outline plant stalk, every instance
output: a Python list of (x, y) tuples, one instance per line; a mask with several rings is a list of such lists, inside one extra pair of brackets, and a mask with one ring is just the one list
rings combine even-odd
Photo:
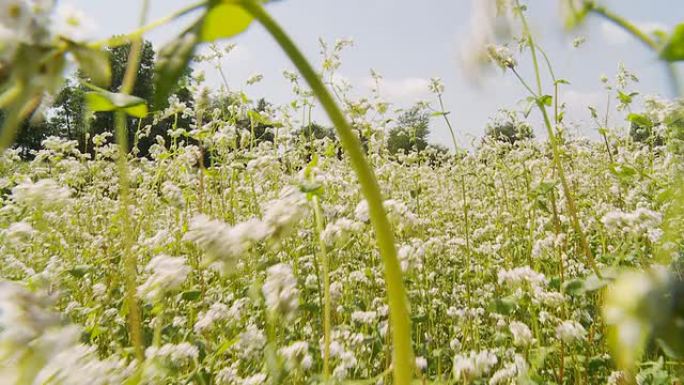
[(358, 178), (362, 193), (368, 204), (370, 218), (376, 234), (377, 243), (383, 260), (385, 277), (387, 287), (393, 343), (393, 363), (394, 385), (410, 385), (413, 377), (414, 368), (408, 303), (405, 292), (400, 265), (397, 256), (393, 231), (384, 209), (381, 191), (372, 169), (365, 157), (362, 146), (345, 117), (316, 72), (287, 34), (265, 10), (259, 2), (252, 0), (242, 0), (238, 3), (257, 20), (261, 23), (281, 47), (307, 82), (335, 126), (342, 145), (347, 153)]

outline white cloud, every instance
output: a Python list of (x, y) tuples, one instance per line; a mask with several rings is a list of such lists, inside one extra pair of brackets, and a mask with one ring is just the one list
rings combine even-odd
[[(427, 79), (416, 77), (404, 77), (406, 78), (391, 79), (383, 78), (380, 83), (380, 94), (390, 102), (413, 102), (420, 99), (423, 99), (429, 96), (429, 80)], [(376, 86), (373, 78), (369, 77), (363, 80), (363, 85), (369, 88)]]

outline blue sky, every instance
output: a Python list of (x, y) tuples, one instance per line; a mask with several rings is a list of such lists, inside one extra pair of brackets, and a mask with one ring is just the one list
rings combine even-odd
[[(527, 96), (519, 84), (508, 74), (491, 70), (479, 85), (473, 83), (464, 72), (458, 56), (471, 28), (469, 24), (472, 2), (486, 0), (284, 0), (267, 5), (268, 9), (292, 36), (309, 58), (319, 63), (319, 37), (331, 42), (338, 38), (354, 38), (355, 45), (344, 52), (340, 74), (353, 83), (356, 96), (369, 94), (368, 81), (371, 67), (384, 76), (383, 95), (398, 107), (406, 106), (420, 99), (433, 101), (426, 84), (431, 77), (442, 77), (446, 87), (445, 100), (462, 145), (482, 136), (486, 123), (499, 107), (515, 107), (517, 101)], [(602, 19), (591, 17), (582, 29), (568, 33), (562, 29), (557, 0), (528, 0), (529, 18), (533, 31), (553, 62), (557, 76), (571, 81), (560, 97), (568, 103), (568, 117), (576, 124), (572, 130), (582, 135), (595, 136), (596, 130), (589, 118), (587, 104), (605, 105), (606, 95), (598, 78), (603, 74), (613, 78), (620, 61), (640, 78), (638, 89), (641, 93), (669, 96), (670, 89), (660, 62), (639, 43)], [(245, 33), (232, 40), (238, 47), (224, 59), (223, 69), (232, 88), (242, 88), (253, 98), (264, 96), (278, 104), (291, 99), (290, 86), (282, 76), (283, 69), (293, 69), (284, 55), (261, 27), (255, 24)], [(72, 0), (74, 4), (92, 18), (98, 26), (95, 35), (100, 37), (132, 30), (137, 24), (140, 0)], [(642, 26), (656, 26), (671, 27), (684, 20), (684, 0), (613, 0), (603, 2), (612, 10)], [(192, 2), (179, 0), (150, 0), (150, 20), (161, 17)], [(147, 36), (157, 47), (172, 38), (182, 23), (153, 31)], [(450, 143), (448, 131), (441, 122), (435, 121), (432, 127), (432, 140), (446, 145)], [(245, 86), (244, 81), (254, 73), (264, 74), (264, 81), (252, 86)], [(205, 69), (208, 81), (218, 86), (218, 75), (208, 65)], [(529, 61), (525, 57), (518, 59), (524, 76), (531, 76)], [(588, 39), (579, 49), (572, 48), (571, 42), (578, 35)], [(535, 123), (536, 134), (543, 136), (541, 128)], [(684, 67), (678, 69), (684, 77)]]

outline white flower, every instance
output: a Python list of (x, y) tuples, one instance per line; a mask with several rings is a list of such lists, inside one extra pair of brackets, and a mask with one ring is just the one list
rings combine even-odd
[(445, 88), (442, 79), (438, 77), (435, 77), (430, 79), (429, 90), (434, 93), (436, 94), (440, 94), (444, 93)]
[(356, 222), (346, 218), (341, 218), (332, 223), (328, 223), (321, 235), (321, 237), (327, 245), (331, 247), (336, 245), (341, 246), (345, 244), (348, 240), (351, 232), (357, 230)]
[(281, 315), (287, 319), (292, 319), (298, 308), (299, 304), (298, 290), (296, 286), (297, 282), (289, 265), (281, 263), (270, 267), (267, 271), (267, 277), (262, 289), (263, 294), (265, 298), (267, 307), (272, 313)]
[(285, 359), (286, 364), (289, 370), (293, 370), (297, 368), (308, 369), (311, 367), (312, 362), (312, 358), (308, 351), (309, 347), (308, 343), (303, 341), (298, 341), (286, 347), (281, 348), (279, 352)]
[(372, 324), (377, 318), (378, 317), (377, 312), (373, 311), (369, 311), (365, 312), (361, 311), (354, 311), (351, 316), (352, 320), (363, 324)]
[(17, 243), (30, 240), (37, 231), (28, 223), (23, 221), (13, 223), (7, 228), (1, 232), (7, 237), (10, 242)]
[(509, 326), (510, 331), (513, 336), (513, 341), (516, 346), (525, 346), (529, 345), (532, 341), (533, 337), (531, 332), (529, 328), (526, 324), (516, 321), (512, 321)]
[(513, 18), (511, 12), (506, 12), (498, 6), (503, 2), (491, 0), (472, 0), (472, 10), (470, 18), (470, 34), (461, 47), (461, 51), (460, 56), (463, 68), (472, 78), (477, 79), (481, 73), (482, 67), (486, 60), (488, 55), (487, 50), (488, 45), (493, 44), (500, 35), (506, 35), (510, 34)]
[(153, 257), (144, 269), (149, 275), (146, 281), (138, 287), (137, 291), (138, 295), (146, 301), (150, 303), (156, 302), (162, 298), (164, 294), (179, 288), (184, 282), (191, 269), (187, 266), (183, 257), (171, 257), (163, 254)]
[(0, 59), (11, 60), (19, 43), (26, 42), (30, 37), (30, 31), (32, 20), (30, 7), (26, 0), (0, 0)]
[(266, 338), (261, 330), (255, 324), (249, 324), (246, 330), (240, 334), (236, 346), (239, 352), (240, 357), (247, 359), (252, 358), (259, 354), (262, 350), (266, 343)]
[(161, 191), (162, 195), (166, 201), (170, 203), (177, 208), (181, 208), (185, 206), (185, 201), (182, 190), (177, 186), (173, 183), (169, 181), (165, 181), (161, 187)]
[(628, 378), (626, 373), (622, 371), (612, 371), (608, 379), (607, 384), (608, 385), (623, 385), (629, 383)]
[(172, 365), (178, 367), (186, 365), (198, 358), (199, 352), (197, 347), (187, 342), (183, 342), (179, 344), (165, 344), (160, 347), (152, 346), (148, 347), (145, 351), (145, 356), (150, 359), (159, 358)]
[(472, 351), (467, 355), (455, 355), (453, 362), (453, 375), (457, 380), (464, 379), (477, 379), (489, 373), (492, 367), (498, 363), (498, 358), (493, 352), (485, 350), (477, 352)]
[(194, 326), (194, 330), (199, 333), (211, 329), (215, 322), (227, 320), (238, 320), (242, 313), (242, 309), (247, 300), (246, 298), (236, 300), (230, 308), (226, 305), (219, 302), (212, 304), (208, 311), (200, 313)]
[(55, 15), (54, 26), (54, 32), (58, 35), (73, 41), (80, 42), (85, 40), (90, 37), (91, 33), (95, 30), (95, 25), (91, 18), (72, 4), (59, 2)]
[(498, 284), (507, 284), (519, 286), (526, 282), (530, 284), (531, 287), (545, 286), (548, 282), (545, 276), (541, 273), (536, 272), (527, 266), (506, 270), (503, 269), (498, 272)]
[(248, 85), (252, 85), (259, 82), (263, 79), (263, 75), (259, 73), (255, 73), (257, 74), (253, 74), (246, 80), (246, 84)]
[(490, 59), (502, 69), (511, 68), (516, 67), (517, 63), (512, 53), (508, 48), (504, 46), (500, 46), (489, 44), (487, 47), (487, 51)]
[(267, 378), (266, 374), (260, 373), (253, 375), (244, 379), (242, 379), (241, 384), (242, 385), (261, 385), (265, 383)]
[(421, 357), (423, 356), (419, 356), (415, 358), (415, 366), (421, 371), (425, 371), (425, 370), (427, 367), (428, 363), (426, 359), (427, 358)]
[(290, 187), (286, 187), (281, 192), (279, 199), (268, 202), (264, 213), (264, 222), (269, 228), (269, 237), (276, 238), (282, 237), (291, 231), (295, 223), (301, 219), (305, 212), (306, 202), (305, 195), (299, 191)]
[(58, 205), (66, 202), (71, 194), (69, 189), (61, 186), (52, 179), (43, 179), (34, 183), (29, 181), (19, 184), (12, 189), (12, 197), (15, 202), (31, 206), (41, 206)]
[(525, 360), (521, 355), (516, 354), (514, 358), (514, 362), (506, 365), (493, 374), (489, 381), (489, 385), (493, 385), (520, 384), (529, 383), (530, 381), (527, 377), (527, 373), (529, 369), (529, 366)]
[(46, 366), (39, 371), (33, 383), (38, 384), (101, 385), (107, 385), (124, 383), (129, 374), (125, 360), (117, 360), (112, 357), (105, 360), (101, 360), (97, 358), (97, 353), (94, 347), (79, 344), (64, 350), (58, 352), (55, 356), (51, 357)]
[(268, 228), (261, 221), (254, 219), (240, 223), (235, 226), (230, 226), (218, 220), (212, 220), (204, 215), (198, 215), (191, 219), (189, 226), (189, 230), (185, 235), (183, 239), (197, 243), (200, 247), (206, 251), (209, 257), (206, 261), (209, 264), (217, 260), (221, 262), (221, 266), (225, 272), (232, 272), (235, 268), (239, 260), (253, 243), (264, 239), (268, 234)]
[(560, 339), (566, 343), (570, 343), (576, 340), (583, 340), (586, 335), (586, 331), (582, 325), (575, 321), (564, 321), (556, 327), (556, 337)]
[(622, 233), (630, 233), (638, 235), (646, 235), (652, 242), (656, 242), (663, 234), (662, 230), (658, 228), (662, 221), (662, 215), (658, 212), (641, 207), (632, 212), (625, 212), (618, 210), (609, 212), (604, 215), (601, 220), (608, 231)]

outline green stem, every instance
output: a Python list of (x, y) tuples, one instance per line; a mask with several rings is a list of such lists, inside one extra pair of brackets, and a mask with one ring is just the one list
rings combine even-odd
[(458, 152), (458, 146), (454, 130), (447, 116), (448, 111), (445, 111), (442, 95), (443, 94), (439, 93), (437, 94), (440, 107), (440, 111), (450, 132), (455, 152)]
[[(117, 161), (120, 184), (120, 206), (119, 213), (122, 224), (122, 246), (125, 280), (125, 302), (128, 308), (129, 333), (136, 357), (140, 363), (144, 360), (144, 351), (142, 337), (141, 314), (136, 296), (137, 274), (137, 256), (132, 250), (133, 239), (132, 238), (134, 230), (129, 211), (130, 199), (128, 163), (128, 132), (125, 112), (118, 110), (115, 114), (115, 124), (116, 138), (119, 150), (119, 156)], [(136, 36), (130, 46), (126, 70), (122, 82), (121, 93), (130, 94), (134, 86), (139, 65), (142, 45), (142, 36)], [(144, 0), (142, 9), (140, 21), (143, 25), (147, 10), (148, 0)]]
[(386, 215), (379, 186), (370, 164), (366, 161), (362, 146), (343, 114), (313, 68), (286, 33), (266, 11), (259, 2), (252, 0), (240, 0), (241, 6), (263, 25), (285, 52), (312, 89), (337, 130), (341, 143), (347, 154), (359, 180), (362, 193), (367, 201), (372, 224), (374, 228), (379, 249), (383, 260), (390, 312), (390, 319), (393, 341), (393, 368), (395, 385), (409, 385), (413, 377), (414, 366), (408, 305), (397, 255), (392, 227)]
[(15, 100), (21, 95), (24, 88), (24, 86), (17, 81), (13, 86), (11, 86), (0, 94), (0, 108), (5, 108)]
[(324, 334), (323, 376), (324, 382), (328, 382), (330, 375), (329, 363), (330, 353), (331, 331), (331, 301), (330, 292), (329, 261), (326, 244), (322, 237), (324, 226), (320, 203), (318, 196), (314, 196), (313, 199), (315, 220), (316, 224), (316, 230), (318, 234), (319, 245), (322, 259), (323, 278), (324, 306), (324, 323), (323, 321)]
[[(657, 54), (660, 49), (657, 42), (647, 34), (640, 29), (635, 25), (621, 16), (614, 13), (602, 6), (599, 6), (592, 2), (586, 4), (589, 10), (594, 13), (613, 23), (627, 32), (650, 49)], [(665, 61), (666, 69), (667, 74), (670, 80), (670, 84), (672, 88), (672, 92), (677, 96), (682, 96), (682, 86), (676, 69), (673, 63)]]
[(21, 124), (35, 109), (41, 100), (40, 95), (35, 95), (35, 91), (26, 86), (16, 86), (16, 95), (13, 91), (12, 94), (7, 97), (13, 99), (10, 103), (18, 102), (18, 104), (6, 109), (6, 114), (0, 128), (0, 152), (10, 147), (14, 142), (19, 130)]
[(573, 228), (578, 236), (581, 248), (585, 256), (587, 263), (597, 276), (601, 278), (601, 274), (595, 262), (585, 235), (581, 226), (573, 193), (566, 178), (560, 154), (560, 150), (557, 138), (555, 134), (545, 105), (539, 98), (542, 94), (542, 86), (540, 70), (536, 52), (536, 46), (525, 17), (518, 0), (516, 0), (516, 5), (519, 10), (519, 14), (523, 29), (523, 35), (526, 40), (529, 47), (532, 58), (536, 81), (537, 93), (535, 94), (518, 74), (517, 72), (513, 71), (523, 84), (537, 100), (536, 103), (543, 117), (553, 155), (553, 163), (558, 172), (559, 179), (565, 196), (566, 205), (568, 210)]

